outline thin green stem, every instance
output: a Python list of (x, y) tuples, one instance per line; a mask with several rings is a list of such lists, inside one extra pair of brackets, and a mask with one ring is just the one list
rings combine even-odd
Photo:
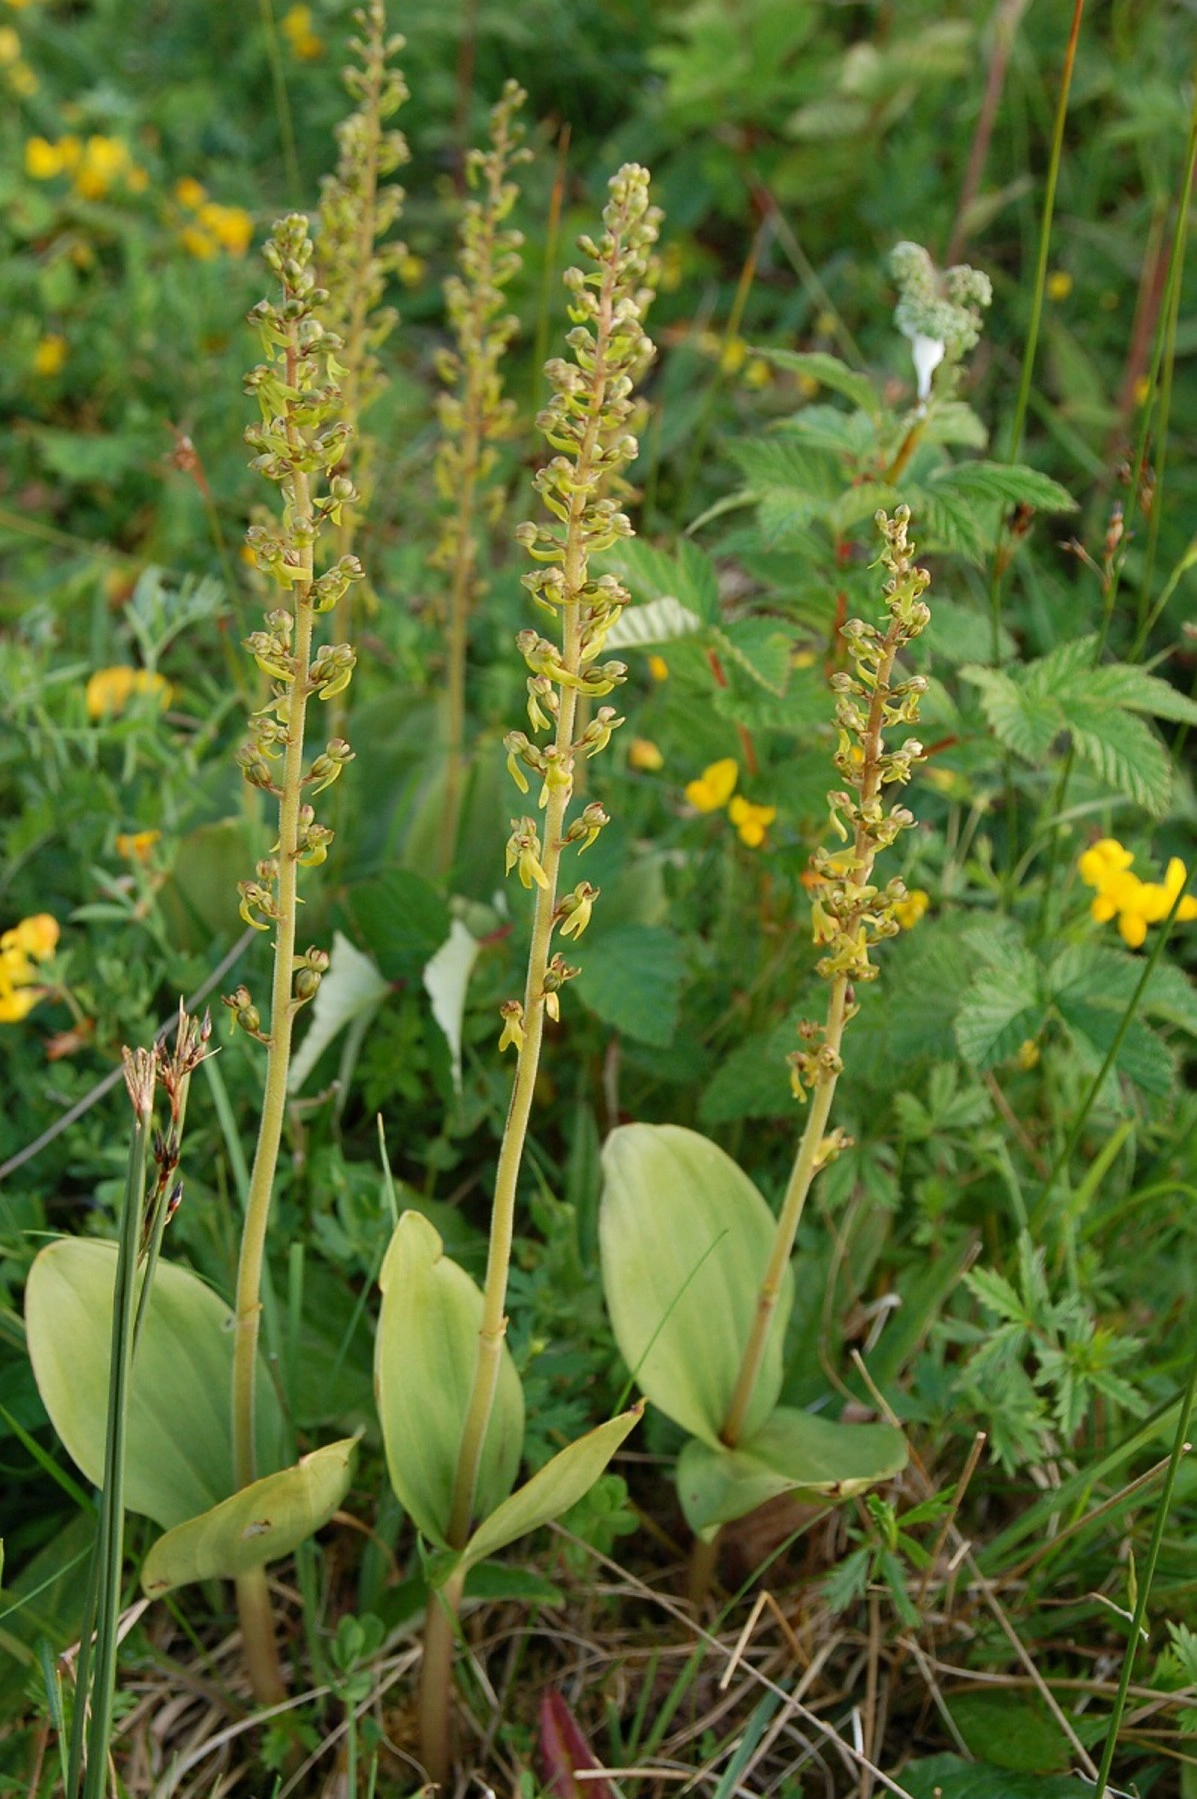
[[(135, 1296), (153, 1096), (153, 1061), (144, 1051), (135, 1058), (126, 1051), (127, 1078), (134, 1111), (114, 1287), (104, 1471), (99, 1531), (97, 1536), (96, 1629), (94, 1670), (90, 1685), (90, 1724), (88, 1729), (84, 1799), (103, 1799), (107, 1782), (109, 1743), (113, 1724), (124, 1533), (124, 1486), (129, 1385), (132, 1366)], [(76, 1691), (76, 1714), (89, 1700), (83, 1677)]]
[[(1008, 459), (1016, 462), (1020, 450), (1030, 394), (1042, 316), (1055, 202), (1069, 98), (1085, 0), (1074, 0), (1074, 10), (1057, 101), (1045, 191), (1031, 312), (1024, 349), (1019, 387), (1009, 440)], [(1002, 578), (1005, 568), (1003, 547), (999, 541), (993, 560), (990, 589), (991, 631), (991, 660), (996, 665), (1000, 660), (1002, 617)]]
[(297, 207), (301, 204), (302, 190), (293, 120), (290, 105), (282, 54), (272, 0), (258, 0), (268, 61), (270, 68), (276, 110), (287, 173), (288, 187), (292, 206)]
[(1079, 1142), (1091, 1111), (1109, 1074), (1116, 1064), (1118, 1056), (1147, 987), (1162, 957), (1178, 912), (1187, 891), (1187, 884), (1178, 890), (1168, 914), (1162, 922), (1150, 956), (1144, 960), (1142, 971), (1100, 1069), (1093, 1079), (1081, 1105), (1077, 1110), (1065, 1144), (1052, 1164), (1031, 1213), (1031, 1228), (1036, 1231), (1042, 1226), (1048, 1201), (1057, 1180), (1068, 1164)]
[[(770, 1256), (758, 1295), (751, 1329), (720, 1436), (724, 1443), (734, 1448), (743, 1433), (761, 1370), (784, 1274), (789, 1264), (808, 1193), (821, 1163), (820, 1158), (839, 1075), (843, 1032), (849, 1013), (849, 983), (845, 973), (832, 979), (825, 1026), (821, 1076), (810, 1097), (808, 1116), (779, 1214)], [(865, 813), (876, 803), (881, 787), (880, 761), (884, 712), (896, 655), (898, 624), (891, 622), (871, 697), (863, 742), (864, 763), (860, 807)], [(876, 843), (864, 823), (856, 824), (852, 882), (862, 890), (869, 886), (876, 854)], [(868, 902), (861, 901), (854, 915), (843, 923), (844, 934), (851, 937), (859, 926)]]
[(1146, 1563), (1142, 1574), (1122, 1663), (1118, 1688), (1108, 1726), (1092, 1799), (1104, 1799), (1133, 1672), (1137, 1651), (1143, 1635), (1148, 1603), (1181, 1460), (1190, 1447), (1188, 1436), (1197, 1390), (1197, 1352), (1195, 1348), (1180, 1406), (1172, 1448), (1162, 1489), (1156, 1507)]
[[(538, 886), (524, 997), (524, 1031), (496, 1175), (478, 1360), (459, 1453), (448, 1534), (451, 1545), (461, 1548), (467, 1540), (485, 1437), (493, 1404), (506, 1325), (505, 1301), (514, 1225), (516, 1191), (538, 1068), (546, 1001), (544, 982), (549, 963), (568, 788), (552, 787), (546, 808), (543, 868), (547, 884)], [(601, 292), (592, 380), (590, 420), (578, 457), (576, 483), (567, 522), (564, 567), (566, 601), (563, 607), (563, 668), (576, 678), (581, 658), (580, 599), (586, 576), (586, 551), (582, 527), (591, 487), (607, 385), (606, 354), (611, 331), (615, 273), (608, 265)], [(559, 759), (566, 765), (572, 756), (577, 694), (568, 682), (561, 687), (555, 739)]]

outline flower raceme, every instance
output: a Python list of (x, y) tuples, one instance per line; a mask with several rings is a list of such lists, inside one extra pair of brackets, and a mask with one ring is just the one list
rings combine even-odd
[(45, 989), (39, 982), (40, 965), (53, 955), (59, 936), (59, 925), (51, 914), (37, 914), (26, 918), (0, 935), (0, 1023), (12, 1023), (21, 1021), (45, 995)]
[[(1132, 872), (1133, 855), (1117, 839), (1107, 838), (1097, 841), (1079, 857), (1078, 870), (1085, 884), (1097, 890), (1091, 904), (1092, 917), (1101, 924), (1117, 918), (1119, 931), (1129, 948), (1139, 948), (1145, 940), (1148, 926), (1165, 920), (1185, 885), (1188, 873), (1180, 858), (1174, 857), (1169, 861), (1163, 882), (1145, 882)], [(1184, 896), (1175, 914), (1178, 923), (1197, 919), (1197, 896)]]

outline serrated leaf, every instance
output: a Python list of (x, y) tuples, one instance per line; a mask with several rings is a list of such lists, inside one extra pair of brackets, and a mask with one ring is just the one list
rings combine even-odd
[[(428, 1541), (445, 1550), (459, 1449), (476, 1366), (483, 1311), (482, 1293), (467, 1273), (445, 1255), (439, 1233), (420, 1213), (409, 1210), (401, 1216), (384, 1259), (380, 1279), (382, 1297), (375, 1353), (375, 1387), (389, 1473), (396, 1494)], [(518, 1472), (524, 1430), (524, 1404), (520, 1382), (509, 1348), (503, 1343), (495, 1399), (482, 1459), (475, 1505), (476, 1516), (484, 1518), (509, 1494)]]
[(987, 427), (971, 406), (959, 400), (939, 400), (933, 398), (924, 425), (924, 441), (928, 443), (958, 446), (981, 450), (987, 446), (989, 435)]
[(851, 369), (839, 359), (825, 352), (798, 352), (781, 349), (761, 349), (753, 352), (780, 367), (814, 380), (849, 399), (854, 406), (874, 416), (880, 415), (881, 405), (876, 388), (870, 376)]
[(678, 1463), (678, 1492), (685, 1518), (695, 1532), (703, 1532), (741, 1517), (782, 1493), (800, 1492), (815, 1497), (848, 1498), (898, 1474), (906, 1464), (909, 1452), (901, 1432), (886, 1424), (843, 1424), (788, 1407), (777, 1407), (761, 1430), (743, 1440), (735, 1450), (694, 1439), (685, 1444)]
[(445, 1036), (449, 1046), (453, 1081), (456, 1091), (461, 1091), (462, 1028), (469, 979), (479, 953), (479, 943), (460, 919), (453, 919), (448, 937), (424, 968), (421, 980), (430, 998), (433, 1015)]
[(867, 521), (871, 527), (878, 509), (890, 510), (903, 496), (900, 490), (887, 484), (864, 482), (845, 488), (827, 509), (826, 518), (830, 528), (836, 535), (845, 536)]
[(789, 633), (775, 619), (750, 618), (736, 621), (711, 633), (715, 647), (776, 698), (784, 697), (789, 672), (791, 639)]
[[(721, 1149), (698, 1134), (678, 1126), (634, 1124), (614, 1130), (603, 1149), (604, 1190), (600, 1210), (600, 1245), (605, 1293), (617, 1343), (640, 1388), (653, 1403), (695, 1436), (716, 1443), (733, 1393), (775, 1233), (774, 1217), (752, 1181)], [(768, 1339), (763, 1366), (749, 1414), (748, 1429), (759, 1427), (773, 1408), (781, 1391), (783, 1342), (792, 1302), (792, 1276), (787, 1269)]]
[(559, 1518), (589, 1492), (643, 1413), (643, 1402), (609, 1420), (558, 1453), (528, 1481), (493, 1510), (471, 1538), (462, 1556), (462, 1566), (470, 1567), (545, 1524)]
[(815, 501), (832, 501), (842, 491), (843, 481), (835, 457), (824, 450), (815, 449), (789, 435), (775, 435), (735, 440), (728, 444), (728, 455), (759, 493), (778, 488)]
[(1135, 714), (1093, 699), (1070, 694), (1063, 710), (1078, 758), (1089, 763), (1104, 782), (1159, 817), (1167, 811), (1171, 787), (1171, 765), (1166, 749), (1150, 727)]
[(796, 1041), (793, 1026), (788, 1023), (768, 1033), (756, 1035), (737, 1045), (721, 1062), (716, 1073), (702, 1094), (698, 1109), (699, 1121), (708, 1127), (745, 1118), (789, 1116), (794, 1112), (795, 1102), (785, 1057)]
[(1030, 953), (1022, 949), (1005, 964), (991, 966), (977, 974), (965, 995), (955, 1023), (956, 1042), (963, 1060), (982, 1073), (1013, 1055), (1024, 1041), (1036, 1037), (1044, 1021), (1046, 1008), (1041, 991), (1041, 969)]
[(1123, 664), (1108, 664), (1091, 671), (1088, 686), (1091, 697), (1099, 698), (1134, 712), (1145, 712), (1153, 716), (1187, 724), (1197, 724), (1197, 703), (1169, 682), (1153, 675), (1136, 666)]
[[(230, 1398), (232, 1379), (233, 1337), (231, 1310), (197, 1276), (174, 1264), (160, 1260), (131, 1377), (126, 1450), (125, 1504), (169, 1529), (210, 1508), (233, 1493)], [(50, 1244), (36, 1256), (26, 1284), (25, 1317), (29, 1352), (42, 1401), (69, 1454), (89, 1481), (99, 1486), (103, 1477), (116, 1244), (70, 1237)], [(276, 1468), (279, 1409), (273, 1385), (259, 1366), (256, 1409), (259, 1466)]]
[(682, 608), (694, 614), (705, 624), (715, 622), (719, 616), (720, 605), (717, 573), (710, 557), (690, 539), (682, 540), (675, 554), (669, 555), (639, 539), (623, 540), (602, 558), (602, 566), (611, 568), (622, 579), (637, 606), (667, 597), (675, 599)]
[(358, 951), (340, 932), (335, 932), (329, 967), (321, 982), (310, 1008), (311, 1017), (306, 1032), (293, 1057), (287, 1079), (287, 1092), (298, 1092), (323, 1052), (342, 1029), (358, 1018), (369, 1017), (391, 990), (391, 983), (385, 979), (370, 958)]
[(941, 491), (953, 490), (975, 501), (994, 501), (1009, 505), (1024, 504), (1045, 512), (1071, 512), (1077, 510), (1077, 503), (1061, 485), (1039, 471), (1024, 465), (1011, 465), (982, 460), (955, 463), (932, 476), (929, 484)]
[(257, 1480), (209, 1510), (169, 1530), (153, 1544), (142, 1567), (142, 1589), (151, 1599), (184, 1584), (215, 1578), (230, 1578), (288, 1555), (330, 1520), (348, 1491), (357, 1439), (351, 1437), (305, 1455), (295, 1466)]
[(995, 533), (980, 521), (968, 501), (962, 495), (921, 484), (908, 484), (905, 490), (916, 524), (917, 537), (920, 548), (928, 550), (940, 549), (959, 555), (980, 566), (992, 549)]
[(982, 709), (995, 736), (1000, 743), (1032, 763), (1043, 762), (1063, 730), (1065, 722), (1059, 703), (1048, 694), (1038, 698), (1001, 670), (970, 664), (960, 670), (961, 677), (980, 689)]
[(612, 650), (643, 649), (675, 642), (695, 635), (703, 629), (702, 621), (698, 615), (687, 608), (673, 595), (666, 595), (642, 605), (625, 608), (607, 635), (606, 647)]
[[(1132, 1019), (1119, 1045), (1114, 1064), (1115, 1069), (1146, 1092), (1164, 1098), (1171, 1092), (1176, 1076), (1176, 1060), (1161, 1039), (1141, 1019)], [(1123, 1018), (1123, 1008), (1098, 1005), (1069, 997), (1057, 1001), (1061, 1015), (1074, 1038), (1089, 1046), (1094, 1064), (1101, 1063), (1112, 1047)]]
[(577, 957), (582, 969), (574, 985), (580, 999), (603, 1022), (640, 1041), (662, 1047), (670, 1045), (676, 1028), (684, 969), (682, 946), (675, 934), (666, 928), (629, 923), (587, 933)]

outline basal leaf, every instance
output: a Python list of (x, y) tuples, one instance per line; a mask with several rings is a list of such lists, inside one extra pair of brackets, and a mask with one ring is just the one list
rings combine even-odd
[(844, 1424), (789, 1407), (778, 1407), (757, 1434), (745, 1438), (735, 1450), (693, 1439), (684, 1446), (678, 1465), (678, 1490), (683, 1511), (691, 1528), (700, 1533), (738, 1518), (780, 1494), (800, 1491), (813, 1497), (847, 1498), (900, 1473), (909, 1456), (903, 1433), (886, 1424)]
[(211, 1578), (229, 1578), (288, 1555), (329, 1520), (343, 1500), (350, 1483), (356, 1440), (352, 1437), (314, 1451), (295, 1466), (257, 1480), (213, 1508), (169, 1530), (153, 1544), (142, 1567), (142, 1590), (154, 1598), (178, 1586)]
[[(233, 1492), (230, 1397), (232, 1380), (233, 1335), (231, 1310), (197, 1276), (176, 1265), (160, 1260), (132, 1373), (127, 1436), (126, 1505), (168, 1529), (204, 1512)], [(51, 1242), (35, 1259), (26, 1286), (26, 1327), (29, 1351), (42, 1400), (66, 1449), (88, 1480), (99, 1486), (103, 1475), (116, 1245), (84, 1237)], [(259, 1466), (272, 1470), (278, 1466), (279, 1409), (272, 1382), (260, 1368), (256, 1406)]]
[[(405, 1210), (393, 1235), (381, 1271), (382, 1298), (375, 1352), (375, 1389), (389, 1473), (396, 1494), (427, 1539), (444, 1550), (447, 1537), (459, 1448), (476, 1365), (483, 1306), (481, 1291), (465, 1271), (445, 1255), (439, 1233), (420, 1213)], [(476, 1516), (485, 1519), (509, 1493), (518, 1472), (524, 1429), (523, 1391), (507, 1343), (503, 1344), (493, 1413), (484, 1449), (475, 1506)]]
[(463, 1566), (470, 1567), (543, 1525), (561, 1517), (593, 1487), (614, 1454), (642, 1416), (643, 1402), (601, 1425), (560, 1452), (492, 1512), (472, 1536), (462, 1556)]
[(463, 922), (455, 918), (451, 924), (449, 936), (427, 963), (422, 973), (423, 985), (430, 998), (433, 1015), (445, 1036), (449, 1046), (454, 1087), (460, 1092), (461, 1084), (462, 1031), (466, 998), (470, 976), (479, 953), (479, 943)]
[[(677, 1126), (636, 1124), (617, 1128), (607, 1140), (602, 1157), (605, 1183), (600, 1212), (600, 1247), (607, 1304), (619, 1349), (644, 1394), (687, 1431), (715, 1444), (731, 1400), (774, 1236), (774, 1217), (752, 1181), (722, 1150), (701, 1135)], [(782, 1348), (792, 1300), (792, 1278), (787, 1270), (773, 1319), (760, 1378), (748, 1418), (749, 1430), (762, 1424), (777, 1402), (782, 1379)]]

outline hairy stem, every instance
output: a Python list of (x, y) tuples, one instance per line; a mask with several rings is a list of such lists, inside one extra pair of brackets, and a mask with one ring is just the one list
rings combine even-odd
[[(524, 1000), (524, 1030), (496, 1176), (477, 1366), (459, 1452), (448, 1536), (453, 1547), (462, 1547), (468, 1536), (484, 1442), (494, 1398), (506, 1325), (505, 1306), (517, 1187), (543, 1037), (545, 1002), (544, 981), (549, 962), (568, 789), (552, 788), (545, 817), (544, 887), (538, 886)], [(582, 521), (591, 486), (607, 382), (606, 352), (611, 330), (615, 272), (608, 266), (600, 296), (589, 425), (578, 457), (576, 482), (567, 523), (564, 565), (566, 599), (563, 608), (563, 667), (576, 677), (580, 664), (581, 636), (579, 601), (587, 570)], [(578, 695), (572, 685), (561, 686), (555, 741), (560, 756), (571, 755)]]
[[(759, 1292), (751, 1329), (721, 1434), (722, 1442), (733, 1448), (742, 1436), (760, 1372), (784, 1274), (790, 1260), (808, 1193), (820, 1165), (820, 1154), (838, 1081), (841, 1043), (851, 1001), (848, 977), (842, 974), (832, 979), (824, 1036), (828, 1064), (810, 1098), (807, 1120), (782, 1204), (770, 1256)], [(861, 807), (865, 810), (880, 792), (883, 713), (896, 655), (898, 626), (891, 622), (870, 703), (864, 742), (864, 763), (861, 786)], [(876, 852), (874, 841), (862, 823), (855, 830), (853, 877), (858, 886), (866, 887), (870, 879)], [(844, 933), (851, 935), (867, 905), (862, 900), (856, 915), (845, 920)]]
[[(305, 719), (314, 621), (310, 597), (313, 569), (310, 542), (303, 552), (302, 578), (293, 587), (295, 620), (294, 669), (279, 806), (278, 871), (269, 1045), (258, 1138), (246, 1206), (236, 1286), (233, 1384), (234, 1479), (239, 1489), (255, 1479), (255, 1382), (260, 1326), (262, 1276), (266, 1236), (283, 1126), (296, 1004), (292, 992), (298, 904), (299, 811), (302, 793)], [(238, 1578), (238, 1597), (246, 1658), (258, 1699), (267, 1704), (281, 1692), (270, 1605), (264, 1577), (258, 1572)], [(294, 519), (311, 534), (312, 506), (308, 477), (298, 469), (294, 473)], [(298, 346), (293, 335), (286, 353), (288, 385), (295, 384)], [(298, 430), (288, 423), (288, 445), (297, 456), (301, 448)], [(252, 1644), (246, 1630), (260, 1633)], [(266, 1684), (259, 1688), (256, 1668)]]

